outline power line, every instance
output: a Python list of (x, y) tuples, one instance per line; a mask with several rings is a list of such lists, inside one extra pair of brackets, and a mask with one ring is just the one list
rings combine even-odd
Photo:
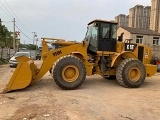
[(2, 21), (0, 22), (9, 23), (14, 21)]
[(4, 0), (7, 5), (14, 15), (18, 18), (17, 16), (12, 9), (5, 0)]
[(10, 14), (14, 19), (14, 17), (7, 8), (6, 9), (5, 5), (3, 5), (2, 1), (0, 1), (3, 6), (8, 12), (9, 13), (10, 13)]
[(30, 30), (26, 30), (29, 29), (25, 26), (27, 25), (24, 25), (23, 23), (15, 13), (6, 1), (7, 0), (4, 0), (6, 4), (12, 12), (17, 18), (21, 24), (25, 27), (28, 29), (25, 30), (29, 31), (27, 32), (30, 32)]
[(17, 25), (15, 25), (20, 32), (26, 37), (31, 40), (33, 40), (27, 36)]
[[(8, 5), (8, 3), (4, 0), (8, 7), (12, 11), (12, 13), (10, 13), (10, 11), (6, 8), (6, 6), (0, 1), (4, 8), (7, 10), (7, 12), (2, 7), (0, 7), (11, 18), (13, 17), (14, 18), (14, 15), (17, 17), (18, 20), (20, 21), (19, 23), (20, 23), (25, 26), (24, 24), (22, 23), (18, 17), (14, 12), (11, 7)], [(27, 37), (28, 39), (33, 40), (25, 34), (15, 23), (15, 26), (24, 36)], [(13, 13), (14, 15), (11, 14)], [(7, 12), (8, 12), (8, 13)], [(9, 13), (9, 14), (8, 14)], [(9, 15), (10, 14), (10, 15)], [(12, 21), (13, 22), (13, 21)]]
[(0, 8), (11, 18), (12, 18), (1, 6)]

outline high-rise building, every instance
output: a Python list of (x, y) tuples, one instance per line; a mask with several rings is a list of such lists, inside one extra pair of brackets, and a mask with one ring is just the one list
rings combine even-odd
[(154, 31), (156, 31), (160, 33), (160, 0), (152, 0), (151, 10), (150, 25), (150, 29)]
[(119, 26), (122, 26), (127, 27), (128, 25), (128, 16), (125, 15), (125, 14), (121, 14), (115, 17), (115, 21), (117, 22)]
[(127, 26), (131, 27), (134, 27), (135, 15), (135, 9), (134, 8), (130, 8), (129, 11), (129, 25)]
[(136, 5), (134, 9), (135, 9), (135, 15), (134, 28), (142, 28), (143, 14), (144, 6), (142, 5)]
[(151, 7), (149, 6), (144, 7), (143, 5), (137, 5), (134, 7), (129, 9), (129, 27), (138, 28), (143, 28), (148, 29), (149, 27), (150, 13), (150, 11)]
[(147, 29), (151, 28), (150, 27), (150, 18), (151, 10), (151, 6), (148, 6), (144, 7), (143, 19), (142, 28)]

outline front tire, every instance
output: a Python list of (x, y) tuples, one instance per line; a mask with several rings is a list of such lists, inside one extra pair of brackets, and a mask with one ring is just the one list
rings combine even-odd
[(56, 84), (63, 89), (69, 90), (76, 89), (82, 84), (86, 77), (86, 70), (84, 65), (82, 61), (78, 58), (74, 56), (70, 55), (62, 57), (58, 60), (57, 61), (54, 66), (53, 69), (52, 75), (53, 73), (53, 78)]
[(128, 58), (126, 59), (125, 59), (121, 62), (117, 68), (116, 73), (116, 77), (119, 84), (125, 87), (134, 88), (138, 87), (144, 82), (146, 75), (146, 70), (144, 64), (140, 61), (136, 59), (132, 58)]

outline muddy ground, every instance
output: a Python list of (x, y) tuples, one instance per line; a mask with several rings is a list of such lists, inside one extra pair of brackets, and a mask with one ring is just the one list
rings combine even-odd
[[(41, 80), (35, 83), (31, 86), (25, 89), (4, 94), (0, 94), (0, 120), (159, 120), (160, 118), (160, 74), (158, 73), (154, 76), (150, 78), (147, 78), (143, 85), (139, 88), (134, 89), (124, 88), (119, 85), (115, 80), (110, 81), (104, 79), (100, 76), (96, 75), (91, 77), (87, 77), (87, 78), (79, 89), (75, 90), (68, 91), (60, 89), (55, 83), (52, 79), (48, 72)], [(7, 83), (13, 72), (15, 68), (10, 68), (9, 65), (0, 66), (0, 91), (2, 91)], [(39, 65), (41, 61), (35, 61), (35, 63)]]

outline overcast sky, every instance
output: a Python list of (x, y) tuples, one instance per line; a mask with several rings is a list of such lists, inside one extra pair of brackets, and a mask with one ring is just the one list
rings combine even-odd
[[(10, 31), (13, 31), (13, 22), (9, 22), (12, 21), (14, 16), (16, 20), (16, 27), (17, 25), (16, 31), (21, 31), (20, 35), (21, 43), (33, 43), (33, 33), (31, 32), (36, 32), (39, 40), (39, 42), (41, 37), (49, 37), (60, 38), (68, 40), (73, 40), (82, 41), (85, 35), (88, 22), (92, 21), (93, 19), (97, 19), (114, 20), (115, 16), (119, 15), (120, 14), (124, 14), (128, 15), (129, 14), (129, 10), (130, 8), (136, 6), (134, 5), (140, 4), (146, 6), (150, 6), (151, 4), (151, 0), (94, 0), (40, 0), (0, 0), (0, 18), (4, 21), (6, 21), (2, 23), (7, 26)], [(19, 28), (20, 30), (17, 29)]]

